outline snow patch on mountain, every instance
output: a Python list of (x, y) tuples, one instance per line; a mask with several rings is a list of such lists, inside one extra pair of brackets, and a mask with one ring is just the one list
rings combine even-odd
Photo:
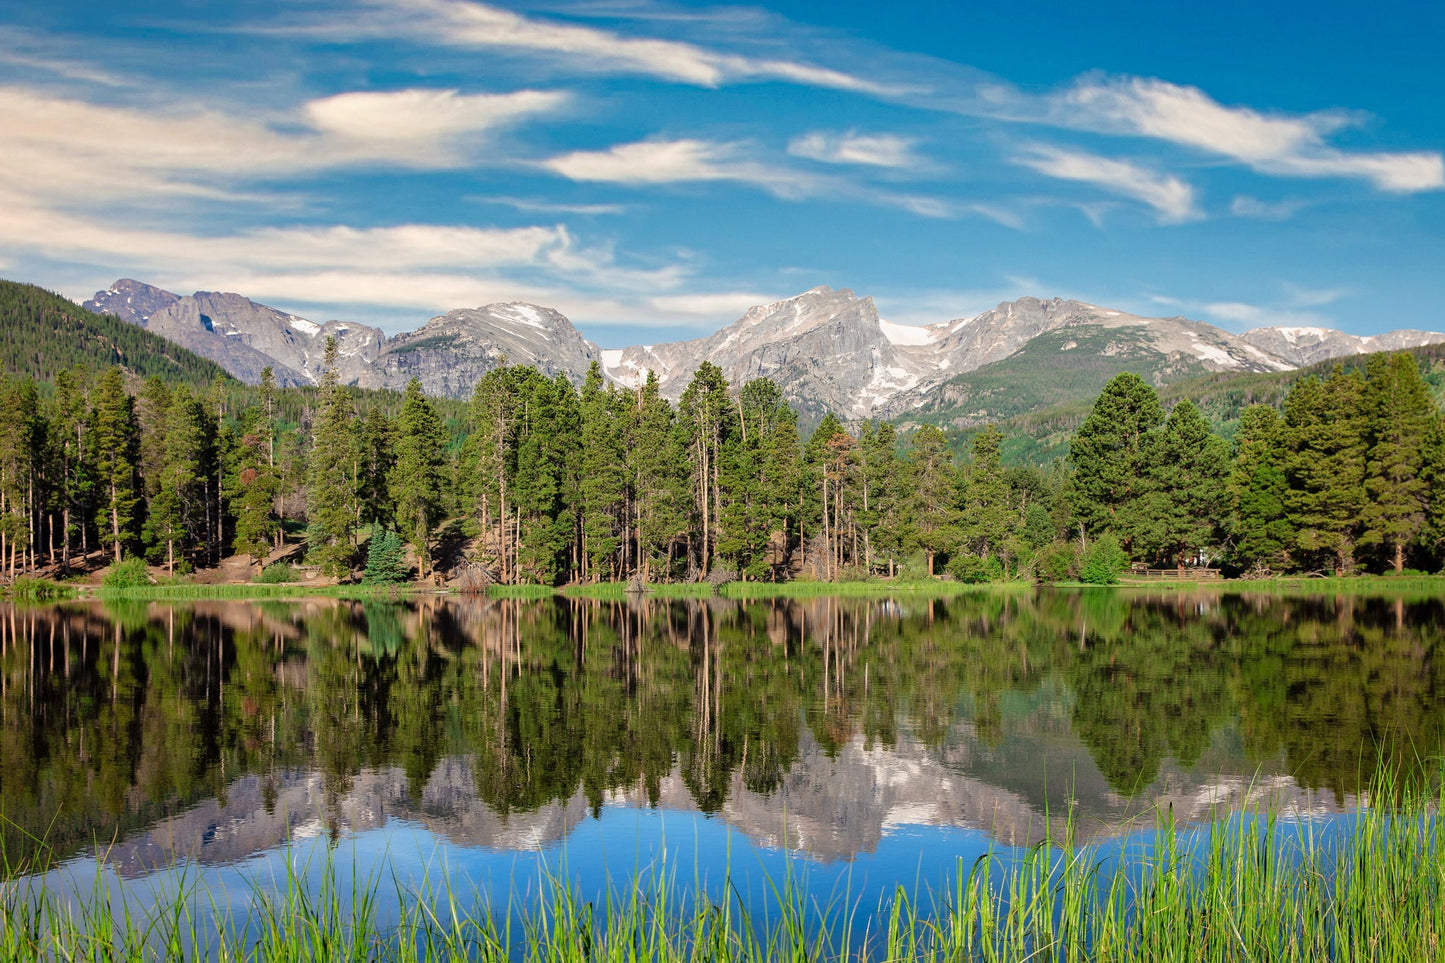
[(936, 332), (927, 327), (912, 325), (899, 324), (880, 319), (879, 326), (887, 340), (894, 345), (902, 345), (917, 346), (931, 344), (936, 340)]

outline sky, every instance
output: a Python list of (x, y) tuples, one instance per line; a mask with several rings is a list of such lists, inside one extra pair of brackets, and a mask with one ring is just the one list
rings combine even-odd
[(1020, 296), (1073, 298), (1149, 316), (1181, 315), (1237, 331), (1265, 325), (1320, 325), (1364, 335), (1399, 328), (1445, 329), (1445, 3), (1035, 2), (773, 2), (766, 6), (606, 0), (548, 3), (455, 0), (0, 1), (0, 276), (39, 284), (79, 300), (125, 276), (177, 291), (228, 290), (315, 320), (350, 319), (401, 332), (452, 308), (519, 299), (559, 309), (603, 348), (701, 336), (737, 319), (747, 308), (825, 285), (873, 297), (885, 320), (926, 324), (973, 315)]

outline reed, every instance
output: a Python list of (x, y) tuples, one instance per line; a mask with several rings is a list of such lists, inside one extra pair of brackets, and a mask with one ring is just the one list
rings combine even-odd
[[(1399, 963), (1439, 959), (1445, 950), (1445, 831), (1441, 790), (1397, 786), (1388, 772), (1376, 783), (1371, 798), (1388, 802), (1325, 821), (1281, 811), (1234, 815), (1200, 827), (1181, 828), (1164, 812), (1153, 829), (1113, 848), (1077, 844), (1071, 827), (1025, 851), (1001, 850), (959, 867), (941, 893), (900, 887), (878, 907), (860, 907), (843, 898), (821, 904), (791, 870), (765, 894), (762, 918), (753, 918), (729, 881), (714, 889), (682, 887), (668, 870), (644, 869), (598, 896), (581, 893), (562, 876), (543, 876), (536, 896), (513, 895), (501, 908), (453, 886), (341, 874), (330, 861), (315, 883), (288, 858), (283, 880), (255, 883), (244, 916), (213, 901), (196, 879), (183, 880), (157, 901), (143, 907), (118, 884), (96, 883), (87, 894), (61, 893), (16, 873), (0, 886), (0, 959), (297, 961), (374, 960), (420, 963), (445, 960), (670, 963), (698, 961), (939, 961), (1105, 963), (1268, 960), (1283, 963), (1330, 960)], [(395, 887), (397, 909), (385, 923), (379, 910), (386, 887)]]

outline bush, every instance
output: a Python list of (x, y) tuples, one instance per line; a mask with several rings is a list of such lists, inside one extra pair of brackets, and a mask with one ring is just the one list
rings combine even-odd
[(1068, 580), (1074, 571), (1076, 560), (1076, 553), (1072, 543), (1059, 541), (1055, 541), (1043, 547), (1038, 553), (1035, 563), (1035, 577), (1040, 582), (1055, 583)]
[(1088, 584), (1112, 584), (1118, 581), (1118, 576), (1128, 567), (1129, 561), (1113, 534), (1105, 534), (1094, 541), (1085, 552), (1081, 566), (1080, 579)]
[(266, 567), (253, 581), (262, 584), (277, 584), (297, 582), (301, 580), (301, 574), (288, 562), (279, 562)]
[(103, 578), (103, 587), (111, 589), (127, 589), (148, 586), (152, 583), (145, 560), (139, 557), (131, 557), (111, 566)]
[(368, 546), (368, 554), (363, 583), (371, 585), (395, 584), (407, 581), (410, 572), (405, 560), (403, 541), (397, 533), (387, 530), (379, 531), (374, 528)]
[(10, 589), (9, 596), (16, 601), (39, 602), (72, 597), (76, 594), (73, 588), (42, 578), (22, 576), (16, 578)]
[(996, 557), (990, 556), (985, 559), (969, 554), (958, 554), (951, 559), (945, 569), (946, 574), (965, 584), (979, 584), (1004, 580), (1004, 573), (1001, 565)]

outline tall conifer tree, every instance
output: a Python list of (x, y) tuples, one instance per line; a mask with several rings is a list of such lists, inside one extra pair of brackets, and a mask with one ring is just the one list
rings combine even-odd
[(139, 473), (140, 438), (133, 398), (126, 392), (121, 368), (110, 368), (102, 375), (94, 391), (89, 444), (91, 459), (95, 467), (99, 497), (97, 523), (102, 532), (102, 543), (113, 551), (115, 561), (121, 561), (125, 552), (136, 547), (144, 508)]
[(423, 579), (429, 576), (431, 567), (430, 536), (441, 517), (445, 471), (444, 453), (446, 438), (441, 421), (433, 405), (423, 394), (418, 380), (414, 378), (408, 383), (401, 412), (396, 421), (394, 446), (395, 462), (391, 476), (391, 488), (395, 502), (398, 523), (415, 546)]

